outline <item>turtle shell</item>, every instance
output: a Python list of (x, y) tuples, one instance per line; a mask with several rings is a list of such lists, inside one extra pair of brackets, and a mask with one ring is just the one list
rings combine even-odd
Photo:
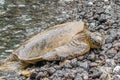
[(85, 30), (86, 28), (85, 24), (84, 23), (84, 22), (79, 21), (75, 21), (73, 22), (67, 22), (62, 24), (56, 25), (40, 33), (39, 33), (31, 38), (25, 42), (19, 47), (15, 50), (14, 50), (13, 54), (17, 56), (19, 60), (26, 61), (28, 63), (33, 63), (39, 61), (43, 60), (42, 59), (42, 56), (48, 52), (49, 52), (55, 48), (59, 47), (60, 46), (64, 45), (70, 42), (75, 35)]

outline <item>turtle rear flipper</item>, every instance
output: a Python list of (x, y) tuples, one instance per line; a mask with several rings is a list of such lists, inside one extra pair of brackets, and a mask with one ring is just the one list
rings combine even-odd
[(7, 62), (1, 65), (0, 68), (0, 72), (10, 71), (13, 70), (13, 71), (18, 70), (20, 65), (19, 66), (19, 62), (15, 62), (13, 61), (11, 62)]

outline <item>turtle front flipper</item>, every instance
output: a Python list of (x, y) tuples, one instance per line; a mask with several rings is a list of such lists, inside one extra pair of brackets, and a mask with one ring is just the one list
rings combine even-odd
[(64, 45), (54, 49), (55, 50), (53, 50), (49, 52), (44, 55), (43, 54), (43, 59), (46, 60), (52, 61), (53, 60), (58, 60), (71, 59), (82, 55), (89, 51), (90, 47), (86, 40), (86, 38), (84, 38), (80, 35), (78, 35), (80, 34), (76, 35), (70, 43)]
[(19, 61), (19, 60), (18, 56), (14, 54), (10, 54), (9, 58), (8, 56), (7, 59), (4, 61), (8, 62), (15, 61)]

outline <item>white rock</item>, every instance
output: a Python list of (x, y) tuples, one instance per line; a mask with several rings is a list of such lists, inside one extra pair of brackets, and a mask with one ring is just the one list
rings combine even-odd
[(19, 7), (25, 7), (25, 5), (24, 4), (20, 4), (20, 5), (17, 6)]
[(5, 47), (4, 46), (0, 46), (0, 49), (4, 49)]
[(104, 0), (104, 2), (107, 2), (109, 0)]
[(69, 2), (74, 0), (60, 0), (60, 2)]
[(93, 2), (88, 2), (88, 5), (91, 5), (89, 6), (93, 5)]
[(13, 50), (5, 50), (5, 52), (13, 52)]
[(116, 66), (113, 70), (113, 73), (118, 74), (120, 74), (120, 66)]

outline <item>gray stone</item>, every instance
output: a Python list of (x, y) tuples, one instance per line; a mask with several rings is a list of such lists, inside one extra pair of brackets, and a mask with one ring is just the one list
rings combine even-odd
[(114, 75), (113, 78), (113, 80), (120, 80), (120, 75)]
[(86, 62), (78, 62), (78, 66), (85, 69), (86, 70), (90, 69), (89, 68), (89, 64), (88, 61), (84, 61)]
[(116, 64), (114, 60), (115, 59), (106, 59), (106, 66), (110, 67), (114, 67)]
[(49, 68), (47, 69), (49, 70), (47, 70), (50, 75), (51, 75), (57, 70), (55, 68), (51, 67)]
[(93, 52), (91, 52), (91, 55), (90, 53), (87, 59), (91, 60), (92, 61), (96, 60), (95, 59), (95, 53)]
[(76, 67), (77, 65), (77, 58), (73, 58), (75, 59), (72, 59), (70, 63), (72, 65), (70, 66)]
[(83, 80), (82, 75), (79, 73), (78, 72), (74, 80)]
[(97, 78), (101, 78), (100, 77), (102, 73), (103, 72), (95, 72), (89, 76), (93, 79)]
[(107, 54), (109, 58), (110, 56), (110, 58), (115, 56), (117, 53), (117, 51), (113, 48), (109, 50), (106, 52), (106, 56)]

